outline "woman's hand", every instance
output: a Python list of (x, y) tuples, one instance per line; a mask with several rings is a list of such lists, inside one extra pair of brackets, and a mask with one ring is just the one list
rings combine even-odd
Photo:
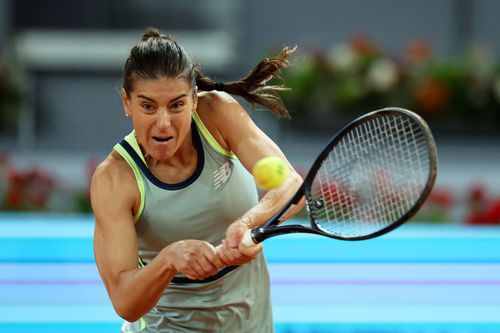
[(221, 261), (227, 266), (244, 264), (256, 258), (258, 254), (262, 251), (262, 245), (258, 244), (251, 247), (247, 247), (242, 244), (241, 240), (245, 232), (249, 230), (248, 225), (241, 220), (237, 220), (230, 225), (226, 233), (226, 239), (222, 241), (222, 244), (217, 247), (217, 252)]
[(163, 254), (168, 261), (170, 265), (176, 272), (183, 273), (191, 279), (201, 280), (216, 274), (220, 268), (224, 267), (223, 263), (220, 259), (215, 248), (208, 242), (197, 240), (182, 240), (174, 243), (164, 249), (165, 253)]

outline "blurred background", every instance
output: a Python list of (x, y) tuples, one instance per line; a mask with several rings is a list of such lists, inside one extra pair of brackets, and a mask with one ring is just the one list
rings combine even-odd
[[(494, 0), (308, 0), (253, 0), (173, 1), (103, 0), (73, 1), (0, 0), (0, 332), (118, 332), (121, 320), (114, 312), (93, 263), (92, 240), (93, 224), (88, 195), (89, 180), (96, 166), (132, 127), (123, 115), (120, 97), (121, 69), (131, 47), (138, 41), (145, 27), (153, 26), (176, 37), (213, 78), (219, 81), (240, 79), (263, 57), (275, 56), (283, 46), (298, 46), (293, 66), (281, 73), (291, 91), (282, 93), (293, 120), (278, 120), (266, 111), (244, 104), (260, 127), (280, 145), (296, 168), (304, 174), (319, 150), (334, 131), (361, 114), (387, 106), (398, 106), (416, 111), (429, 122), (438, 146), (439, 166), (436, 187), (421, 212), (404, 227), (378, 240), (350, 243), (300, 236), (270, 240), (266, 247), (273, 286), (273, 301), (277, 332), (500, 332), (500, 42), (498, 38), (500, 3)], [(301, 248), (299, 255), (289, 250)]]

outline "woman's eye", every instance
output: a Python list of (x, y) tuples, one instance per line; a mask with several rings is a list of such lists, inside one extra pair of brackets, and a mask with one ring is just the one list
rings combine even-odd
[(142, 108), (147, 111), (152, 111), (154, 109), (152, 105), (147, 103), (143, 103), (145, 104), (142, 104)]
[(175, 111), (181, 111), (183, 109), (184, 105), (184, 104), (180, 102), (176, 102), (178, 103), (174, 103), (172, 106), (172, 109)]

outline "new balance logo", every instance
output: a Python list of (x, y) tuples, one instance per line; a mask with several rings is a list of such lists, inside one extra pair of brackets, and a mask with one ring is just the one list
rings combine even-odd
[(214, 178), (213, 176), (215, 189), (219, 188), (221, 185), (228, 181), (232, 173), (232, 169), (230, 163), (226, 161), (220, 168), (213, 172)]

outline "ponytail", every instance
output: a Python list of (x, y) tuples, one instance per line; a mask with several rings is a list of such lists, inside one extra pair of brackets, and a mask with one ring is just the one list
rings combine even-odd
[(284, 81), (279, 75), (280, 69), (288, 66), (290, 62), (286, 59), (296, 51), (296, 47), (292, 49), (285, 47), (276, 57), (263, 59), (247, 76), (238, 81), (224, 83), (216, 82), (207, 76), (203, 74), (199, 65), (195, 65), (193, 69), (195, 73), (195, 80), (199, 90), (203, 91), (222, 90), (230, 94), (240, 96), (253, 105), (257, 104), (262, 105), (281, 118), (290, 118), (289, 112), (277, 92), (289, 89), (280, 85), (267, 85), (268, 80), (275, 78), (282, 82)]

